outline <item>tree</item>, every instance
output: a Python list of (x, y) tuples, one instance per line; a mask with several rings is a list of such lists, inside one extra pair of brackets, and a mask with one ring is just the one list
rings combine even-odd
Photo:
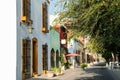
[(120, 0), (74, 0), (61, 0), (64, 1), (60, 4), (64, 4), (63, 9), (64, 10), (60, 12), (59, 16), (60, 21), (66, 18), (68, 18), (72, 19), (72, 23), (70, 24), (73, 26), (69, 28), (71, 29), (77, 33), (81, 33), (80, 32), (85, 35), (87, 35), (86, 34), (90, 36), (90, 45), (92, 45), (92, 47), (90, 47), (99, 53), (113, 52), (114, 53), (120, 52), (119, 50), (120, 46), (120, 13)]

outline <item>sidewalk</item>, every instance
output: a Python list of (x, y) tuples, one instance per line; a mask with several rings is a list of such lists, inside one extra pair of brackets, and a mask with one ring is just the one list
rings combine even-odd
[[(34, 78), (31, 80), (74, 80), (75, 77), (79, 77), (80, 77), (80, 73), (81, 74), (85, 76), (86, 72), (85, 74), (85, 71), (81, 70), (78, 66), (78, 68), (70, 69), (66, 69), (62, 75), (61, 73), (61, 75), (50, 78), (49, 78), (45, 75), (37, 77), (38, 78)], [(70, 77), (73, 76), (74, 76), (74, 77)]]
[[(87, 69), (85, 70), (80, 69), (80, 67), (79, 67), (72, 69), (66, 69), (64, 72), (64, 74), (50, 78), (45, 75), (39, 76), (35, 78), (36, 77), (29, 79), (27, 80), (120, 80), (120, 75), (119, 77), (120, 73), (120, 70), (118, 69), (113, 69), (111, 70), (106, 68), (106, 66), (101, 66), (103, 67), (99, 66), (95, 66), (89, 65)], [(101, 77), (102, 74), (104, 77)], [(114, 79), (111, 79), (112, 76)], [(108, 75), (108, 73), (110, 74), (112, 75)]]
[[(40, 76), (36, 78), (31, 79), (32, 80), (80, 80), (78, 79), (82, 80), (80, 79), (83, 78), (87, 77), (91, 78), (96, 75), (98, 75), (94, 73), (90, 73), (86, 72), (86, 70), (91, 68), (93, 67), (90, 66), (85, 70), (83, 70), (79, 67), (72, 69), (66, 69), (64, 72), (64, 74), (50, 78), (49, 79), (46, 75)], [(30, 79), (29, 79), (29, 80), (30, 80)]]

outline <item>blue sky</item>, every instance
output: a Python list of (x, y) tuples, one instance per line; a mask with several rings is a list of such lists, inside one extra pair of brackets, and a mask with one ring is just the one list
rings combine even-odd
[(54, 13), (56, 12), (61, 9), (59, 8), (61, 7), (55, 7), (55, 4), (58, 3), (56, 2), (60, 0), (50, 0), (50, 7), (49, 5), (50, 11), (50, 15), (56, 14)]

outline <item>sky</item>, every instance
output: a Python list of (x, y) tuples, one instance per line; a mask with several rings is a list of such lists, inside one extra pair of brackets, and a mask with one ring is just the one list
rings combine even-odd
[(50, 25), (51, 25), (55, 24), (53, 22), (56, 17), (58, 17), (57, 12), (61, 10), (62, 8), (62, 4), (59, 4), (59, 7), (58, 4), (56, 8), (55, 6), (58, 2), (59, 1), (61, 0), (50, 0), (49, 10), (50, 14)]
[(55, 8), (55, 4), (56, 4), (58, 0), (50, 0), (50, 4), (49, 8), (50, 14), (50, 25), (53, 25), (53, 22), (56, 17), (57, 17), (56, 12), (60, 9), (56, 7)]
[(54, 15), (56, 11), (57, 12), (59, 9), (60, 11), (60, 7), (55, 7), (55, 4), (58, 3), (56, 2), (60, 0), (50, 0), (50, 4), (49, 8), (50, 12), (50, 15)]

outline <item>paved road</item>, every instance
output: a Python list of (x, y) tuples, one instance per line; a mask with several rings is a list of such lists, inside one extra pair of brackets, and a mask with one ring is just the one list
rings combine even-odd
[(81, 70), (80, 68), (70, 69), (69, 69), (65, 71), (64, 75), (59, 76), (51, 78), (47, 79), (49, 78), (36, 78), (32, 80), (119, 80), (112, 77), (114, 76), (109, 72), (110, 71), (106, 68), (105, 67), (103, 64), (105, 63), (98, 63), (100, 64), (95, 64), (95, 65), (85, 70)]
[(80, 78), (74, 80), (115, 80), (109, 72), (108, 69), (105, 68), (100, 66), (96, 67), (97, 66), (94, 67), (87, 70), (86, 71), (87, 75), (86, 73), (87, 76), (80, 77)]

